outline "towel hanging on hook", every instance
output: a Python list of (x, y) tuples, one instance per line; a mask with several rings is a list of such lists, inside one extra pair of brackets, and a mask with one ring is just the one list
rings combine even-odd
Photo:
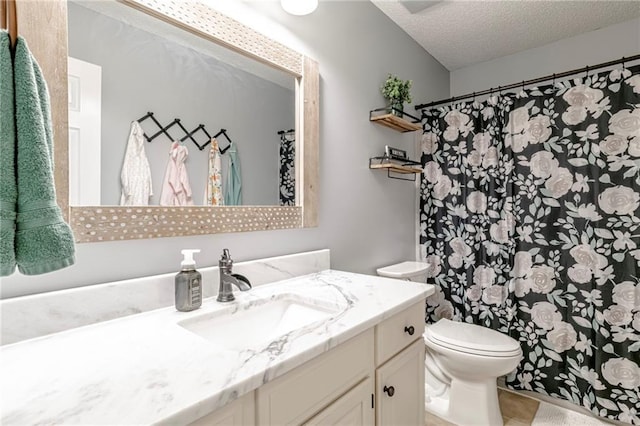
[(9, 34), (11, 46), (12, 51), (15, 50), (18, 34), (18, 29), (16, 7), (16, 0), (0, 0), (0, 27), (7, 30)]

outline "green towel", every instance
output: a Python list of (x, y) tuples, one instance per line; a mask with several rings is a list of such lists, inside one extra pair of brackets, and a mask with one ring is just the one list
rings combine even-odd
[(14, 248), (16, 207), (17, 196), (15, 168), (15, 127), (14, 104), (13, 73), (13, 67), (11, 55), (9, 34), (5, 31), (0, 31), (0, 276), (7, 276), (13, 273), (16, 265)]
[(228, 150), (229, 160), (229, 164), (226, 182), (225, 181), (224, 202), (225, 206), (233, 206), (242, 205), (242, 185), (239, 161), (235, 144), (232, 143)]
[(31, 54), (23, 38), (18, 37), (14, 59), (15, 107), (17, 138), (17, 181), (18, 203), (16, 226), (16, 259), (19, 271), (27, 276), (50, 272), (72, 265), (74, 261), (75, 248), (73, 236), (69, 227), (63, 220), (60, 209), (56, 202), (53, 168), (53, 137), (48, 90), (40, 69), (35, 59)]

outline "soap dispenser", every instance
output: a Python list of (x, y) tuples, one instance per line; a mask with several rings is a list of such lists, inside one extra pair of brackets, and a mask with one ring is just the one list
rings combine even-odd
[(177, 310), (184, 312), (192, 311), (199, 308), (202, 303), (202, 284), (201, 274), (195, 268), (195, 262), (193, 258), (193, 253), (199, 253), (200, 249), (185, 249), (181, 251), (183, 258), (181, 265), (181, 270), (175, 277), (175, 305)]

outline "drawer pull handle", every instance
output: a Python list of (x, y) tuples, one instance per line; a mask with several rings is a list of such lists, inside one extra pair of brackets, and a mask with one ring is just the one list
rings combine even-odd
[(412, 337), (415, 331), (415, 330), (413, 326), (405, 326), (404, 331), (410, 335)]
[(395, 388), (392, 386), (386, 386), (383, 388), (383, 392), (387, 393), (389, 397), (393, 397), (393, 396), (395, 393)]

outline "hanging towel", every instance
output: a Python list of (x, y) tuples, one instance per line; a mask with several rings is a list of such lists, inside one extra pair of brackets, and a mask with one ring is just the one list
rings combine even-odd
[(211, 140), (209, 156), (209, 169), (205, 191), (203, 205), (208, 206), (217, 206), (224, 205), (224, 202), (222, 190), (221, 161), (219, 147), (217, 140), (213, 137)]
[(160, 205), (167, 206), (180, 206), (193, 205), (191, 186), (190, 185), (185, 163), (188, 155), (188, 149), (183, 145), (177, 142), (173, 142), (170, 151), (169, 160), (165, 174), (160, 200)]
[(132, 206), (149, 205), (149, 196), (153, 195), (152, 188), (152, 182), (150, 166), (145, 152), (144, 135), (143, 129), (137, 121), (133, 121), (131, 124), (129, 137), (122, 169), (121, 176), (122, 191), (121, 196), (120, 205), (127, 206)]
[(17, 194), (15, 168), (15, 126), (13, 76), (13, 67), (10, 48), (10, 39), (7, 31), (0, 31), (0, 38), (0, 276), (7, 276), (13, 273), (16, 265), (14, 244), (15, 236), (15, 226)]
[(31, 54), (24, 39), (18, 37), (15, 50), (14, 67), (15, 98), (17, 139), (16, 143), (17, 159), (17, 181), (18, 203), (16, 226), (16, 259), (19, 271), (26, 275), (40, 274), (57, 270), (74, 264), (75, 247), (72, 233), (69, 227), (63, 220), (61, 212), (56, 202), (53, 168), (53, 134), (48, 91), (45, 80), (35, 59)]
[(229, 160), (229, 164), (227, 178), (225, 183), (224, 200), (225, 205), (229, 206), (238, 205), (242, 205), (242, 185), (239, 161), (235, 144), (231, 143), (228, 150)]

